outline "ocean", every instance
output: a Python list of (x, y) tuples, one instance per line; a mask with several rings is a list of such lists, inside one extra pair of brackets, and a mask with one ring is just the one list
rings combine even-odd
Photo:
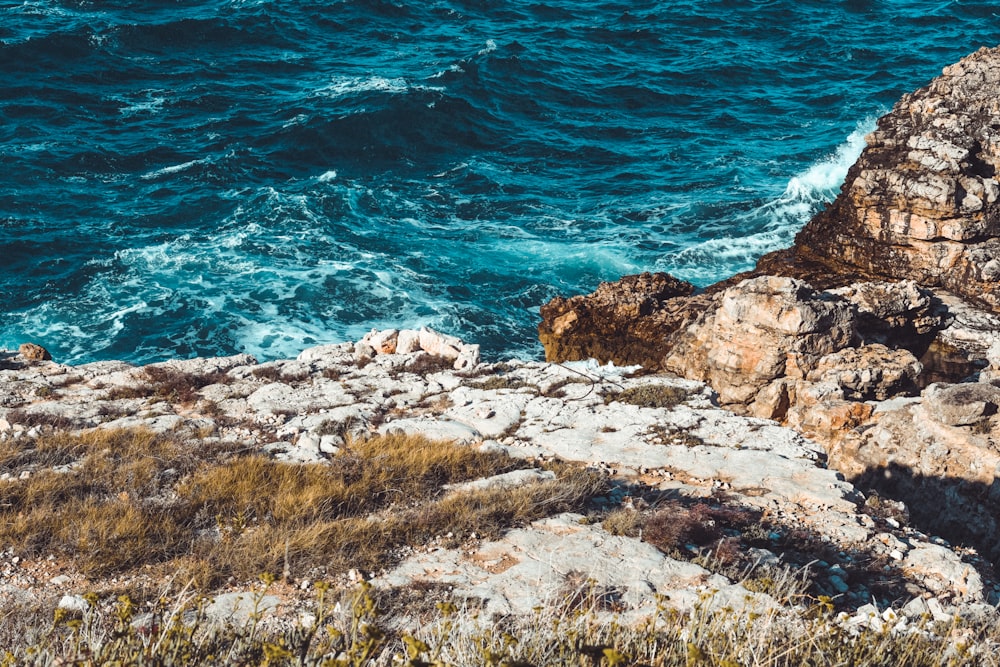
[(356, 339), (372, 328), (428, 326), (481, 344), (486, 358), (539, 358), (538, 307), (554, 296), (591, 292), (602, 281), (641, 271), (665, 271), (703, 286), (751, 267), (762, 253), (788, 245), (808, 218), (834, 197), (875, 122), (903, 93), (924, 85), (949, 64), (982, 46), (1000, 44), (1000, 7), (986, 2), (889, 0), (743, 0), (592, 2), (522, 0), (166, 1), (0, 2), (0, 347), (39, 342), (61, 363), (116, 359), (139, 363), (182, 357), (251, 353), (261, 360), (293, 356), (310, 345)]

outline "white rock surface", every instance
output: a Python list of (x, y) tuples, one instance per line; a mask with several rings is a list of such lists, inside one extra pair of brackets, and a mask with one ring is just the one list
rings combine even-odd
[[(355, 438), (396, 431), (504, 451), (517, 458), (578, 462), (611, 473), (619, 492), (602, 500), (605, 508), (625, 507), (631, 489), (658, 492), (693, 503), (715, 498), (760, 513), (772, 540), (767, 549), (754, 547), (759, 562), (775, 568), (784, 562), (784, 537), (804, 532), (843, 556), (829, 571), (815, 568), (817, 587), (860, 606), (873, 595), (850, 569), (853, 556), (887, 563), (889, 574), (906, 581), (908, 589), (938, 601), (941, 616), (961, 612), (951, 605), (990, 601), (991, 587), (961, 553), (931, 541), (897, 521), (876, 520), (861, 511), (865, 497), (826, 465), (822, 447), (773, 421), (739, 416), (712, 405), (712, 393), (701, 383), (659, 375), (632, 377), (633, 370), (588, 364), (559, 365), (537, 362), (479, 363), (477, 347), (427, 329), (369, 333), (362, 344), (325, 345), (305, 350), (295, 359), (258, 364), (245, 354), (218, 360), (200, 359), (160, 364), (191, 375), (210, 377), (189, 402), (174, 404), (159, 398), (115, 398), (115, 387), (143, 390), (144, 369), (108, 362), (74, 368), (40, 360), (0, 372), (0, 439), (30, 437), (49, 427), (31, 415), (57, 415), (87, 427), (143, 427), (158, 430), (208, 432), (286, 461), (323, 463)], [(690, 562), (667, 556), (640, 539), (613, 535), (571, 513), (540, 521), (486, 544), (475, 539), (459, 548), (419, 550), (374, 580), (385, 586), (424, 582), (450, 584), (456, 594), (481, 598), (491, 613), (526, 612), (584, 582), (599, 586), (635, 619), (655, 608), (658, 595), (670, 595), (670, 604), (688, 609), (702, 597), (724, 607), (767, 607), (778, 603)], [(944, 429), (923, 417), (920, 403), (908, 398), (876, 413), (884, 421), (903, 420), (920, 429), (922, 443)], [(551, 473), (528, 469), (446, 490), (454, 494), (494, 486), (533, 484), (551, 478)], [(674, 397), (660, 408), (629, 404), (625, 391), (637, 388)], [(420, 356), (435, 355), (463, 363), (460, 370), (411, 371)], [(222, 597), (216, 610), (245, 613), (246, 602)], [(876, 607), (878, 623), (888, 622)], [(877, 425), (866, 437), (878, 438)], [(358, 364), (358, 349), (367, 362)]]

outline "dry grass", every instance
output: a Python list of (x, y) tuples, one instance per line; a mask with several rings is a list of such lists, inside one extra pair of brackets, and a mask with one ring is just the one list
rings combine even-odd
[(705, 503), (696, 503), (688, 508), (677, 502), (670, 502), (647, 517), (643, 523), (643, 539), (666, 553), (676, 553), (689, 544), (701, 547), (718, 545), (726, 536), (725, 529), (734, 529), (743, 528), (759, 519), (760, 513), (746, 509), (721, 506), (711, 506)]
[(405, 371), (419, 375), (424, 375), (444, 371), (453, 371), (455, 360), (439, 355), (423, 352), (419, 352), (405, 365)]
[(519, 378), (508, 375), (491, 375), (484, 380), (467, 383), (467, 387), (486, 390), (515, 390), (527, 387), (533, 387), (535, 386)]
[(146, 383), (131, 387), (121, 386), (110, 389), (104, 399), (109, 400), (136, 398), (158, 398), (175, 403), (190, 403), (196, 401), (199, 397), (197, 393), (201, 388), (213, 384), (227, 383), (232, 379), (223, 371), (203, 374), (188, 373), (164, 366), (146, 366), (141, 373)]
[[(100, 576), (154, 566), (163, 571), (182, 570), (207, 588), (231, 577), (247, 581), (264, 572), (296, 574), (340, 572), (352, 568), (378, 570), (391, 564), (403, 547), (417, 547), (443, 535), (497, 537), (511, 527), (561, 511), (581, 510), (589, 498), (605, 489), (602, 477), (570, 466), (559, 469), (559, 479), (514, 490), (494, 490), (442, 496), (441, 486), (506, 472), (526, 464), (500, 454), (400, 434), (350, 442), (328, 464), (290, 465), (225, 447), (145, 431), (99, 430), (80, 435), (58, 434), (0, 449), (0, 468), (16, 478), (0, 483), (0, 542), (29, 557), (56, 553), (72, 558), (87, 575)], [(32, 468), (61, 465), (62, 471)], [(17, 479), (22, 471), (30, 471), (27, 479)]]
[[(433, 616), (422, 620), (418, 631), (398, 633), (370, 587), (364, 586), (350, 595), (331, 595), (325, 586), (319, 588), (312, 612), (316, 622), (268, 632), (254, 617), (247, 625), (233, 626), (209, 623), (196, 600), (183, 610), (157, 609), (155, 628), (144, 633), (132, 628), (132, 602), (123, 598), (111, 609), (98, 603), (79, 619), (57, 614), (55, 623), (27, 638), (0, 629), (0, 634), (13, 640), (0, 655), (1, 664), (226, 665), (230, 664), (379, 666), (384, 665), (540, 666), (561, 665), (688, 667), (790, 667), (827, 665), (925, 667), (972, 665), (998, 666), (997, 629), (987, 622), (936, 623), (929, 619), (915, 624), (913, 633), (844, 628), (823, 603), (776, 613), (753, 613), (699, 606), (685, 614), (663, 605), (645, 624), (623, 624), (612, 614), (620, 604), (615, 590), (595, 589), (579, 579), (563, 604), (539, 610), (533, 615), (500, 619), (482, 618), (476, 608), (463, 607), (446, 598)], [(427, 590), (409, 597), (420, 604)]]
[(70, 429), (78, 426), (73, 420), (64, 416), (41, 411), (31, 411), (19, 408), (9, 411), (6, 417), (7, 421), (13, 424), (19, 424), (27, 428), (39, 426), (55, 429)]
[(629, 388), (619, 392), (605, 395), (605, 403), (615, 401), (650, 408), (668, 408), (676, 406), (689, 398), (688, 391), (680, 387), (651, 384), (647, 384)]

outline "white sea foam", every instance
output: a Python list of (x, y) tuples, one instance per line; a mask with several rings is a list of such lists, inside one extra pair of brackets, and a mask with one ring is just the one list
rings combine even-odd
[(384, 92), (396, 94), (408, 92), (410, 90), (423, 90), (444, 91), (442, 87), (430, 87), (410, 84), (407, 80), (401, 77), (389, 78), (378, 76), (370, 77), (342, 77), (336, 78), (327, 85), (315, 91), (314, 95), (338, 98), (365, 92)]
[(194, 166), (205, 162), (205, 159), (197, 159), (183, 163), (162, 168), (142, 175), (140, 178), (144, 180), (150, 180), (177, 173), (184, 171)]
[(798, 230), (826, 203), (833, 200), (849, 169), (860, 155), (865, 146), (865, 136), (875, 128), (875, 117), (870, 117), (858, 123), (855, 129), (835, 151), (791, 178), (779, 197), (738, 215), (739, 225), (728, 225), (735, 232), (744, 234), (737, 236), (726, 235), (702, 241), (664, 258), (657, 263), (656, 269), (666, 271), (697, 284), (707, 284), (727, 275), (752, 268), (757, 259), (765, 253), (791, 245)]
[(286, 128), (305, 123), (309, 119), (308, 115), (304, 114), (297, 114), (297, 115), (285, 122), (281, 127)]
[(337, 174), (336, 170), (329, 170), (320, 175), (317, 180), (320, 182), (329, 182), (333, 181), (337, 178)]
[(142, 98), (134, 100), (122, 99), (121, 101), (126, 105), (119, 108), (119, 113), (123, 116), (127, 117), (142, 113), (148, 113), (153, 114), (157, 113), (161, 110), (167, 99), (163, 94), (166, 91), (158, 90), (152, 90), (148, 91), (144, 91)]

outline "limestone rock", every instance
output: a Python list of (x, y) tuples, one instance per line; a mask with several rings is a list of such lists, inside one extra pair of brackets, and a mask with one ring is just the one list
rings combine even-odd
[(913, 279), (924, 286), (940, 287), (1000, 311), (1000, 264), (997, 259), (1000, 246), (1000, 183), (997, 179), (1000, 151), (996, 130), (1000, 115), (996, 92), (1000, 84), (1000, 48), (984, 48), (948, 67), (930, 85), (903, 96), (866, 139), (868, 145), (849, 173), (841, 193), (830, 207), (818, 215), (798, 234), (794, 248), (763, 258), (757, 270), (802, 276), (814, 281), (821, 276), (844, 284), (857, 275)]
[(18, 352), (21, 357), (27, 360), (34, 361), (47, 361), (52, 359), (51, 355), (43, 346), (33, 343), (24, 343), (19, 346)]
[(854, 305), (857, 313), (857, 332), (863, 343), (880, 343), (897, 347), (909, 347), (919, 343), (919, 338), (942, 327), (946, 321), (946, 315), (938, 309), (932, 292), (919, 286), (911, 279), (895, 282), (878, 281), (852, 283), (840, 288), (827, 290), (831, 294), (842, 297)]
[(831, 382), (842, 388), (846, 398), (853, 400), (884, 400), (900, 394), (914, 393), (916, 386), (916, 381), (922, 370), (922, 366), (910, 351), (899, 349), (890, 349), (880, 343), (856, 348), (848, 348), (823, 357), (807, 375), (807, 379), (812, 382)]
[(420, 349), (430, 354), (452, 360), (456, 360), (459, 356), (462, 343), (458, 338), (446, 335), (423, 326), (419, 332)]
[(397, 350), (399, 331), (395, 329), (391, 329), (380, 331), (374, 329), (363, 337), (360, 342), (368, 345), (377, 352), (381, 354), (394, 354)]
[(718, 393), (721, 403), (750, 403), (764, 386), (781, 377), (803, 378), (816, 367), (820, 359), (849, 345), (854, 337), (854, 315), (849, 303), (841, 298), (816, 292), (809, 285), (793, 279), (766, 276), (746, 280), (724, 291), (721, 295), (718, 309), (678, 335), (678, 342), (663, 361), (664, 368), (686, 377), (707, 381)]
[(826, 442), (831, 465), (861, 487), (875, 489), (881, 496), (904, 500), (914, 522), (950, 539), (976, 545), (979, 550), (993, 560), (1000, 558), (1000, 529), (995, 508), (1000, 499), (1000, 440), (995, 417), (988, 413), (995, 411), (999, 388), (984, 383), (964, 383), (955, 385), (931, 385), (920, 398), (882, 403), (861, 428), (850, 435)]
[(602, 283), (593, 294), (566, 299), (559, 297), (541, 307), (542, 322), (539, 326), (539, 335), (549, 362), (592, 358), (621, 365), (638, 364), (648, 368), (657, 368), (669, 345), (664, 336), (694, 317), (698, 311), (692, 299), (677, 299), (691, 295), (695, 287), (664, 273), (644, 274), (625, 277), (615, 283)]
[(977, 423), (996, 413), (1000, 400), (1000, 388), (985, 383), (965, 383), (953, 385), (933, 384), (926, 389), (923, 395), (925, 410), (936, 421), (949, 426), (963, 426)]
[(590, 587), (614, 591), (626, 607), (624, 619), (646, 618), (656, 611), (653, 600), (659, 595), (672, 609), (691, 610), (701, 601), (707, 600), (710, 608), (728, 606), (760, 612), (776, 608), (776, 602), (767, 596), (754, 593), (696, 565), (667, 557), (649, 544), (611, 535), (598, 526), (585, 524), (581, 515), (564, 514), (536, 522), (528, 528), (513, 531), (500, 540), (484, 544), (468, 556), (458, 549), (413, 556), (373, 583), (379, 586), (403, 586), (431, 582), (448, 583), (459, 596), (484, 600), (486, 618), (516, 614), (529, 614), (540, 605), (574, 592), (574, 587)]

